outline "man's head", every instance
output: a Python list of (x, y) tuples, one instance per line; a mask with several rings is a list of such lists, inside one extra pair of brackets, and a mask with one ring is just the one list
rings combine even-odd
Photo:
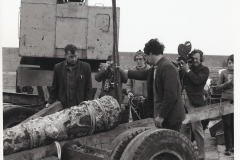
[(76, 64), (76, 63), (78, 59), (77, 51), (77, 47), (73, 45), (68, 45), (64, 48), (65, 54), (66, 59), (69, 64)]
[(159, 39), (152, 39), (150, 40), (146, 43), (144, 48), (144, 52), (146, 56), (146, 60), (147, 60), (149, 64), (155, 65), (158, 61), (160, 59), (156, 57), (160, 57), (164, 54), (163, 53), (165, 46), (161, 43), (157, 40)]
[(145, 56), (143, 52), (140, 50), (136, 52), (134, 57), (134, 61), (136, 62), (137, 67), (141, 67), (145, 66), (145, 60), (146, 62), (145, 57)]
[(234, 55), (230, 55), (227, 60), (228, 69), (230, 70), (234, 70)]
[(198, 67), (203, 61), (203, 52), (201, 50), (195, 49), (190, 53), (190, 57), (192, 57), (192, 64), (194, 67)]
[(112, 64), (113, 64), (113, 55), (108, 55), (106, 64), (109, 66)]

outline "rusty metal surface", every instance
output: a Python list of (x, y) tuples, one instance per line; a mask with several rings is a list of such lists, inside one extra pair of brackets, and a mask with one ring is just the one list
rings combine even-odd
[[(145, 120), (141, 120), (124, 124), (121, 124), (113, 130), (112, 130), (105, 132), (94, 134), (90, 136), (83, 137), (65, 141), (60, 142), (61, 147), (66, 143), (71, 141), (72, 142), (79, 142), (86, 145), (101, 149), (107, 149), (105, 150), (111, 149), (111, 143), (117, 136), (130, 128), (137, 127), (154, 127), (154, 123), (153, 119), (143, 119)], [(4, 156), (4, 160), (36, 160), (40, 159), (54, 155), (57, 155), (57, 149), (54, 143), (52, 143), (52, 144), (41, 147), (28, 150)]]
[(86, 49), (86, 41), (87, 25), (87, 19), (73, 18), (62, 18), (58, 17), (57, 19), (56, 36), (56, 47), (59, 48), (64, 48), (66, 45), (71, 44), (75, 45), (77, 48), (82, 49)]
[(22, 4), (23, 2), (28, 3), (35, 3), (48, 4), (56, 4), (57, 2), (57, 0), (21, 0)]
[(57, 17), (72, 18), (87, 19), (88, 17), (88, 7), (86, 6), (76, 5), (72, 5), (76, 3), (65, 3), (63, 4), (57, 4), (57, 13), (56, 15)]
[[(41, 57), (55, 57), (64, 58), (63, 48), (68, 44), (75, 44), (79, 50), (79, 57), (86, 59), (99, 59), (106, 60), (108, 55), (112, 54), (113, 44), (113, 35), (112, 12), (112, 8), (110, 7), (82, 6), (75, 3), (71, 3), (57, 4), (53, 1), (49, 1), (49, 3), (45, 0), (39, 3), (35, 0), (26, 0), (21, 3), (20, 41), (20, 47), (19, 54), (20, 56)], [(117, 7), (117, 15), (118, 27), (119, 29), (120, 9)]]
[(55, 50), (55, 40), (56, 18), (55, 16), (56, 12), (56, 5), (50, 4), (43, 4), (25, 3), (21, 3), (21, 13), (20, 34), (20, 45), (19, 55), (22, 56), (48, 57), (53, 57)]
[[(89, 7), (88, 22), (87, 46), (87, 58), (90, 59), (107, 59), (108, 54), (112, 54), (113, 46), (113, 29), (112, 12), (112, 8), (106, 7)], [(118, 27), (117, 27), (119, 30), (119, 18), (120, 10), (121, 9), (117, 8), (117, 21)]]

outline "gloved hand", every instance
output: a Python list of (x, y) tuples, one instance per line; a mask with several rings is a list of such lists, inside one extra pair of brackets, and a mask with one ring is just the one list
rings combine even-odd
[(128, 98), (132, 98), (134, 96), (132, 92), (128, 92)]

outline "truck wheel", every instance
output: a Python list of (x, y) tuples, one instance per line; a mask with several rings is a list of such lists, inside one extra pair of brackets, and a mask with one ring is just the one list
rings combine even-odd
[(192, 143), (183, 135), (180, 133), (172, 130), (164, 129), (152, 129), (154, 130), (149, 130), (142, 133), (135, 137), (129, 144), (125, 149), (120, 160), (153, 160), (157, 159), (172, 160), (195, 160), (197, 156), (197, 154)]
[(34, 111), (34, 110), (19, 106), (15, 105), (13, 105), (9, 104), (11, 105), (6, 105), (4, 106), (3, 115), (3, 129), (9, 128), (14, 126), (20, 123), (29, 117), (36, 113), (36, 111)]
[(124, 151), (124, 150), (133, 138), (137, 136), (139, 134), (147, 130), (151, 129), (152, 128), (142, 127), (136, 127), (138, 128), (133, 128), (126, 131), (122, 133), (113, 140), (111, 144), (111, 148), (113, 148), (111, 153), (110, 155), (110, 159), (113, 160), (118, 160), (120, 159), (122, 154)]

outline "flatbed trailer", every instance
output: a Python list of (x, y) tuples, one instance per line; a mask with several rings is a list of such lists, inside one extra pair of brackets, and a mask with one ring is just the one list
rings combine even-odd
[[(53, 158), (57, 158), (60, 149), (61, 153), (62, 159), (74, 160), (78, 159), (85, 160), (94, 159), (92, 160), (105, 159), (114, 160), (121, 159), (119, 160), (136, 159), (160, 159), (163, 154), (168, 156), (170, 160), (184, 160), (195, 159), (197, 155), (193, 145), (185, 136), (178, 132), (160, 128), (155, 128), (154, 119), (150, 118), (121, 124), (112, 130), (83, 137), (59, 142), (60, 146), (57, 150), (56, 143), (12, 154), (4, 156), (4, 160), (37, 160), (50, 157)], [(214, 104), (195, 109), (195, 111), (187, 115), (186, 120), (182, 123), (189, 123), (192, 121), (201, 120), (218, 117), (224, 115), (229, 114), (234, 112), (234, 105), (227, 102), (225, 102), (218, 104)], [(74, 146), (85, 146), (85, 151), (83, 152), (73, 147)]]

